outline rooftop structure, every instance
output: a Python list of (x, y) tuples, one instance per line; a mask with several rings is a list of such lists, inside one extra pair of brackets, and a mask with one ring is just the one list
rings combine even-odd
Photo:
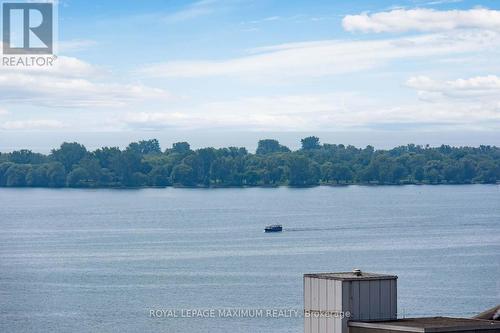
[(378, 320), (393, 320), (397, 318), (397, 276), (392, 275), (369, 273), (356, 270), (350, 272), (304, 274), (304, 308), (305, 312), (304, 327), (305, 333), (323, 333), (327, 332), (348, 333), (348, 320), (357, 320), (373, 321)]
[(500, 305), (498, 305), (494, 307), (483, 312), (479, 314), (474, 317), (476, 319), (480, 319), (493, 320), (500, 321)]
[(500, 322), (496, 321), (464, 318), (436, 317), (426, 317), (422, 318), (407, 318), (390, 321), (372, 322), (367, 322), (353, 321), (349, 322), (350, 333), (369, 333), (382, 332), (386, 333), (397, 332), (419, 332), (423, 333), (448, 332), (483, 332), (487, 333), (500, 332)]
[(379, 274), (375, 273), (361, 272), (361, 270), (354, 270), (351, 272), (327, 273), (316, 273), (304, 274), (304, 277), (324, 279), (328, 279), (344, 281), (363, 280), (393, 280), (397, 279), (397, 276), (393, 275)]
[(500, 310), (498, 306), (482, 313), (474, 318), (430, 317), (397, 319), (397, 275), (370, 273), (356, 269), (351, 272), (325, 273), (316, 273), (304, 274), (304, 333), (399, 333), (403, 332), (432, 333), (444, 332), (451, 333), (500, 333)]

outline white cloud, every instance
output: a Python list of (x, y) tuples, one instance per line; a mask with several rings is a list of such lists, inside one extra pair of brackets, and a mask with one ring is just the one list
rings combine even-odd
[(25, 120), (11, 121), (7, 121), (3, 123), (0, 123), (0, 128), (4, 130), (37, 130), (58, 129), (65, 128), (65, 124), (57, 120), (45, 119), (38, 119), (36, 120)]
[(419, 96), (427, 100), (435, 99), (445, 97), (449, 98), (472, 99), (481, 99), (482, 102), (486, 102), (490, 100), (494, 100), (500, 103), (500, 77), (493, 75), (489, 75), (487, 76), (479, 76), (466, 79), (460, 79), (444, 81), (438, 81), (425, 76), (412, 77), (406, 81), (406, 85), (418, 91)]
[(162, 100), (167, 100), (170, 96), (165, 90), (135, 84), (97, 83), (86, 79), (78, 78), (68, 78), (23, 74), (0, 74), (0, 101), (8, 102), (17, 104), (26, 103), (40, 106), (55, 107), (121, 107), (126, 106), (131, 103), (135, 103), (143, 101)]
[(127, 127), (135, 129), (150, 129), (173, 128), (189, 129), (226, 128), (246, 130), (272, 131), (339, 130), (359, 128), (379, 128), (386, 125), (435, 127), (470, 128), (500, 128), (500, 115), (493, 105), (487, 105), (444, 100), (431, 103), (410, 101), (396, 105), (390, 101), (375, 100), (357, 92), (343, 92), (345, 93), (325, 94), (281, 95), (264, 97), (241, 98), (233, 100), (199, 104), (188, 109), (178, 109), (167, 112), (149, 112), (129, 113), (124, 117), (116, 120), (116, 123), (122, 123)]
[(259, 54), (219, 61), (202, 60), (198, 61), (177, 61), (148, 65), (139, 70), (140, 74), (152, 77), (182, 77), (187, 78), (217, 76), (239, 76), (243, 78), (278, 78), (327, 76), (364, 70), (377, 67), (399, 59), (425, 58), (479, 51), (500, 46), (500, 38), (498, 33), (491, 31), (465, 31), (457, 33), (453, 32), (433, 34), (413, 37), (378, 40), (356, 41), (331, 40), (277, 45), (253, 50)]
[(61, 52), (71, 52), (80, 51), (93, 47), (97, 45), (97, 42), (93, 40), (83, 39), (73, 39), (75, 40), (61, 41), (58, 44), (58, 51)]
[(211, 14), (214, 10), (213, 5), (218, 2), (215, 0), (202, 0), (193, 3), (178, 11), (168, 15), (164, 17), (164, 21), (168, 23), (175, 23), (184, 21)]
[(32, 104), (37, 106), (56, 107), (122, 107), (132, 103), (148, 101), (164, 101), (170, 98), (170, 94), (162, 89), (149, 87), (141, 84), (125, 84), (109, 82), (108, 77), (110, 73), (103, 69), (92, 65), (76, 58), (60, 56), (55, 62), (53, 67), (14, 67), (0, 66), (0, 101), (21, 104)]
[[(172, 103), (166, 108), (162, 102), (171, 100), (168, 91), (135, 83), (129, 84), (117, 80), (110, 71), (75, 58), (60, 56), (54, 68), (14, 68), (0, 67), (0, 104), (16, 105), (28, 120), (0, 121), (0, 129), (43, 129), (74, 128), (81, 125), (85, 129), (117, 128), (142, 129), (178, 128), (183, 129), (222, 128), (276, 131), (330, 130), (374, 127), (395, 124), (406, 126), (418, 124), (436, 124), (440, 126), (471, 127), (477, 128), (500, 127), (498, 77), (490, 76), (444, 81), (422, 76), (408, 79), (407, 86), (417, 90), (420, 101), (415, 98), (404, 99), (405, 93), (392, 99), (379, 95), (376, 100), (358, 92), (316, 93), (293, 95), (277, 88), (283, 95), (247, 97), (238, 97), (251, 91), (240, 92), (237, 85), (226, 90), (228, 81), (193, 80), (189, 103)], [(396, 71), (415, 70), (412, 61), (421, 66), (422, 60), (440, 66), (435, 75), (444, 75), (451, 70), (458, 72), (460, 67), (438, 63), (445, 57), (454, 61), (467, 57), (474, 60), (470, 68), (478, 70), (477, 55), (487, 57), (500, 46), (500, 31), (488, 16), (478, 21), (468, 20), (468, 25), (454, 18), (451, 25), (436, 17), (435, 13), (447, 18), (450, 14), (429, 10), (430, 19), (418, 29), (407, 27), (417, 23), (410, 21), (402, 29), (440, 32), (416, 36), (365, 40), (329, 40), (281, 44), (247, 50), (242, 56), (224, 60), (174, 61), (145, 66), (138, 71), (146, 77), (191, 78), (224, 76), (241, 79), (274, 79), (296, 83), (290, 90), (303, 92), (309, 85), (301, 85), (303, 78), (328, 76), (372, 69), (387, 65), (387, 69)], [(62, 122), (52, 119), (32, 119), (32, 110), (23, 110), (22, 104), (52, 107), (86, 107), (90, 109), (75, 122)], [(177, 22), (208, 14), (215, 8), (215, 1), (209, 0), (195, 3), (167, 18), (168, 22)], [(93, 46), (91, 41), (78, 40), (62, 43), (61, 49), (72, 50)], [(217, 99), (217, 91), (208, 100), (219, 100), (211, 103), (204, 97), (220, 87), (222, 96), (233, 95), (231, 100)], [(379, 86), (369, 87), (372, 77), (359, 85), (374, 97)], [(396, 17), (385, 22), (389, 29), (400, 29)], [(345, 88), (334, 80), (328, 91)], [(386, 83), (380, 82), (381, 90), (396, 89), (389, 86), (391, 79)], [(478, 10), (450, 12), (487, 12), (494, 16), (497, 11)], [(127, 106), (136, 103), (138, 112), (125, 112), (133, 109)], [(387, 14), (398, 12), (409, 16), (411, 11), (399, 10)], [(120, 107), (113, 110), (102, 110), (98, 107)], [(488, 62), (485, 71), (495, 73)], [(382, 20), (374, 15), (366, 15), (369, 19)], [(270, 17), (264, 20), (272, 21), (284, 18)], [(324, 91), (327, 87), (323, 85), (317, 91)], [(459, 28), (476, 28), (450, 31)], [(262, 90), (260, 84), (256, 91)]]
[(438, 0), (434, 1), (430, 1), (423, 4), (427, 5), (437, 5), (450, 4), (463, 2), (465, 0)]
[(256, 19), (245, 21), (240, 22), (240, 24), (250, 26), (255, 26), (267, 23), (280, 22), (285, 22), (283, 21), (299, 23), (316, 22), (330, 20), (336, 20), (338, 17), (338, 15), (320, 16), (314, 16), (303, 14), (296, 14), (298, 15), (286, 16), (270, 16), (264, 17), (260, 19)]
[(53, 61), (53, 66), (7, 66), (2, 63), (0, 66), (0, 74), (9, 73), (15, 73), (13, 74), (24, 73), (34, 75), (60, 76), (63, 77), (97, 77), (109, 74), (105, 69), (93, 65), (74, 57), (60, 56)]
[(150, 130), (151, 129), (159, 129), (173, 127), (196, 127), (196, 123), (197, 117), (183, 113), (177, 112), (129, 112), (120, 120), (128, 127)]
[(464, 28), (471, 28), (486, 29), (500, 31), (500, 11), (481, 8), (477, 8), (468, 10), (459, 10), (439, 11), (431, 9), (423, 9), (399, 9), (386, 12), (380, 12), (371, 14), (365, 13), (357, 15), (348, 15), (344, 17), (342, 24), (345, 30), (350, 31), (373, 32), (377, 33), (388, 32), (423, 31), (423, 32), (436, 31), (447, 31)]
[(283, 95), (264, 97), (249, 97), (223, 101), (204, 103), (185, 109), (180, 108), (167, 112), (146, 112), (130, 113), (122, 120), (128, 127), (146, 129), (175, 127), (180, 128), (214, 128), (229, 127), (233, 129), (270, 130), (296, 130), (310, 128), (328, 122), (329, 117), (340, 117), (347, 121), (351, 124), (352, 116), (344, 109), (345, 99), (355, 100), (353, 93), (333, 94)]
[(435, 119), (448, 119), (449, 122), (460, 123), (470, 127), (476, 126), (476, 129), (483, 129), (487, 128), (500, 130), (500, 77), (494, 75), (480, 76), (465, 79), (447, 80), (436, 80), (426, 76), (418, 76), (407, 79), (406, 86), (415, 89), (421, 102), (416, 104), (420, 108), (429, 110), (430, 114)]

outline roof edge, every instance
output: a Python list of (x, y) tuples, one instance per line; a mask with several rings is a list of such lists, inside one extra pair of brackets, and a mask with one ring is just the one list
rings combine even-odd
[[(366, 280), (398, 280), (398, 275), (383, 274), (364, 272), (361, 274), (366, 274), (368, 275), (352, 276), (347, 276), (353, 273), (351, 272), (323, 272), (319, 273), (309, 273), (303, 274), (303, 277), (336, 280), (343, 281)], [(348, 275), (344, 277), (342, 276), (334, 276), (334, 274), (344, 274)]]
[[(348, 324), (349, 326), (365, 328), (371, 328), (385, 330), (390, 330), (406, 332), (429, 333), (453, 332), (468, 331), (483, 330), (481, 331), (492, 330), (498, 330), (500, 326), (500, 322), (498, 325), (489, 320), (478, 319), (472, 318), (453, 318), (456, 319), (467, 319), (475, 322), (478, 325), (470, 326), (452, 325), (444, 327), (416, 327), (409, 325), (405, 326), (399, 325), (393, 325), (389, 322), (380, 322), (372, 321), (374, 322), (360, 321), (349, 321)], [(412, 319), (418, 319), (417, 317)], [(452, 317), (447, 317), (453, 319)]]

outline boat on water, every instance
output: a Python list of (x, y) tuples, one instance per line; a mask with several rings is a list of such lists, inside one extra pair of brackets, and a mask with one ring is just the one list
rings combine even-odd
[(271, 232), (281, 232), (283, 229), (281, 224), (275, 224), (273, 225), (269, 225), (265, 227), (265, 231), (266, 233)]

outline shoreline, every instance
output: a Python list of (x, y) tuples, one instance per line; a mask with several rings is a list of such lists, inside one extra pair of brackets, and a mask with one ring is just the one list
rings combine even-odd
[(487, 183), (473, 182), (471, 183), (414, 183), (394, 184), (384, 183), (380, 184), (370, 183), (331, 184), (301, 185), (302, 186), (284, 184), (278, 185), (222, 185), (200, 186), (189, 186), (177, 184), (173, 185), (163, 186), (100, 186), (93, 187), (91, 186), (85, 187), (71, 187), (67, 186), (61, 187), (46, 187), (24, 186), (0, 186), (0, 189), (69, 189), (91, 189), (95, 190), (106, 189), (124, 190), (153, 189), (164, 189), (168, 188), (179, 189), (231, 189), (236, 188), (240, 189), (255, 188), (260, 188), (273, 189), (280, 188), (303, 189), (321, 187), (347, 187), (351, 186), (374, 187), (389, 187), (418, 186), (455, 186), (478, 185), (491, 185), (496, 186), (500, 185), (500, 182), (494, 183)]

